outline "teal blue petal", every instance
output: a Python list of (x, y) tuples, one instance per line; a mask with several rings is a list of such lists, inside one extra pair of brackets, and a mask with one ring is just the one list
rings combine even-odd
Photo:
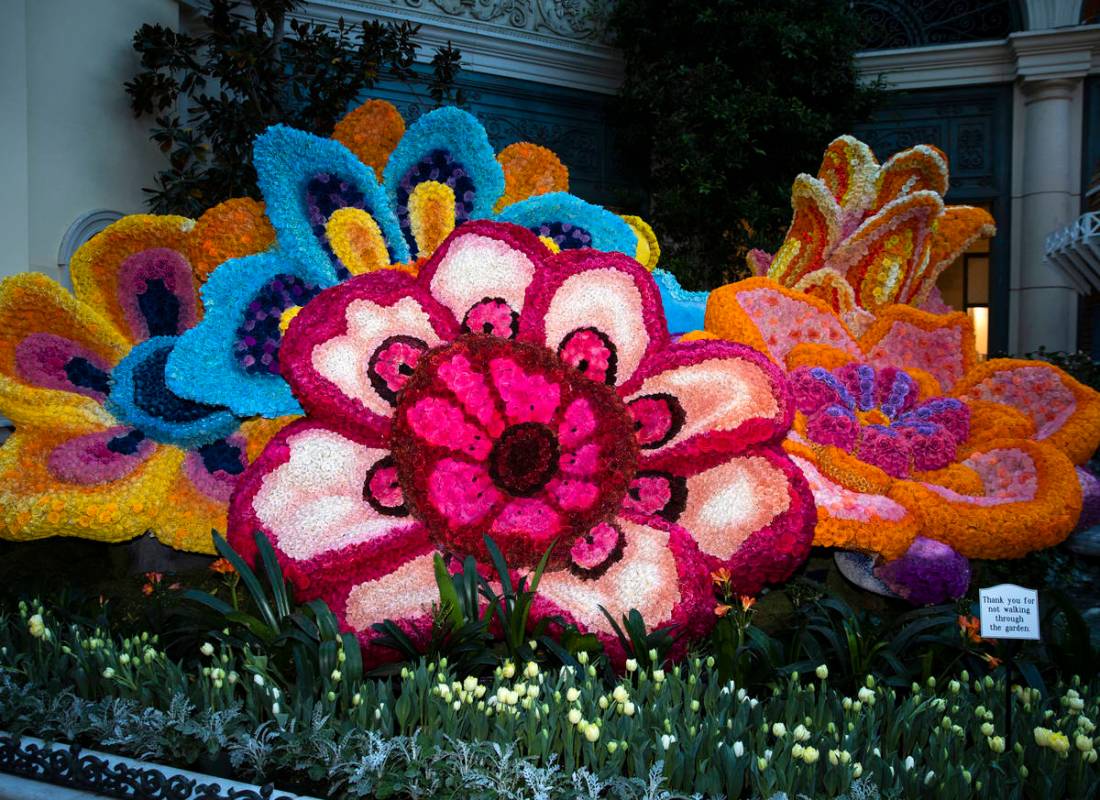
[(111, 376), (112, 386), (106, 407), (115, 417), (153, 440), (186, 448), (195, 448), (230, 435), (239, 425), (237, 418), (225, 408), (193, 402), (176, 394), (166, 385), (166, 363), (179, 338), (172, 336), (157, 336), (138, 344), (114, 369)]
[(496, 216), (497, 220), (520, 225), (543, 237), (551, 239), (563, 250), (587, 247), (606, 252), (620, 252), (633, 257), (637, 254), (637, 236), (629, 225), (619, 216), (601, 207), (588, 203), (569, 193), (557, 192), (532, 197), (508, 206)]
[(293, 305), (303, 305), (324, 287), (313, 280), (313, 273), (277, 250), (263, 253), (227, 261), (214, 271), (201, 291), (206, 313), (199, 324), (182, 335), (169, 359), (166, 372), (169, 387), (177, 394), (200, 402), (226, 406), (241, 416), (276, 417), (303, 413), (288, 385), (278, 372), (278, 350), (282, 337), (278, 324), (282, 312)]
[(371, 169), (339, 142), (277, 124), (256, 138), (254, 149), (254, 162), (268, 217), (274, 227), (280, 248), (289, 257), (300, 262), (315, 281), (330, 283), (347, 278), (350, 273), (332, 251), (325, 234), (325, 224), (335, 210), (346, 207), (362, 208), (373, 216), (385, 240), (391, 262), (406, 262), (410, 256), (392, 207)]
[(658, 285), (669, 331), (673, 333), (685, 333), (703, 329), (706, 306), (709, 295), (709, 291), (690, 291), (683, 289), (673, 274), (660, 269), (655, 269), (652, 274)]
[(483, 127), (473, 115), (454, 107), (444, 107), (425, 114), (410, 126), (389, 158), (383, 174), (383, 184), (399, 220), (404, 239), (412, 253), (418, 253), (413, 235), (408, 206), (410, 196), (417, 185), (429, 180), (450, 186), (455, 192), (456, 226), (470, 219), (488, 218), (505, 188), (504, 174)]

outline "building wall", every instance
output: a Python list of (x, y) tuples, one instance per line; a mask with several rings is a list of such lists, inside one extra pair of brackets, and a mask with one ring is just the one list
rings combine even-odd
[(132, 118), (122, 84), (138, 70), (138, 61), (129, 44), (133, 33), (144, 22), (178, 25), (179, 8), (174, 0), (0, 0), (0, 108), (0, 173), (5, 176), (5, 190), (0, 199), (0, 276), (33, 269), (61, 279), (57, 254), (67, 228), (83, 213), (104, 208), (126, 213), (143, 211), (142, 186), (148, 186), (164, 158), (148, 139), (147, 123)]

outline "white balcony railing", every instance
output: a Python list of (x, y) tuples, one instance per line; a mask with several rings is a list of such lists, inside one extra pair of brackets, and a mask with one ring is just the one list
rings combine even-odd
[(1045, 261), (1058, 267), (1071, 282), (1079, 293), (1088, 294), (1094, 291), (1100, 291), (1100, 212), (1089, 212), (1081, 216), (1074, 222), (1048, 235), (1045, 241)]

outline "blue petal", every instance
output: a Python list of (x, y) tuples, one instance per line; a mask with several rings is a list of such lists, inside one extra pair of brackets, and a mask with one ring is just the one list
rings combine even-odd
[[(264, 324), (277, 326), (273, 335), (269, 328), (267, 334), (279, 340), (277, 313), (289, 305), (288, 287), (306, 290), (302, 296), (307, 300), (319, 289), (334, 282), (315, 283), (313, 273), (279, 251), (273, 250), (225, 262), (214, 271), (201, 291), (206, 313), (198, 325), (183, 334), (169, 359), (167, 374), (169, 388), (182, 396), (206, 403), (224, 405), (239, 415), (273, 417), (303, 413), (287, 383), (277, 372), (277, 359), (273, 369), (253, 369), (247, 358), (249, 352), (242, 338), (244, 326), (266, 313)], [(272, 300), (272, 287), (279, 290), (287, 302)]]
[(685, 333), (703, 329), (706, 305), (710, 293), (706, 291), (690, 291), (683, 289), (673, 274), (662, 269), (655, 269), (652, 273), (659, 287), (668, 327), (671, 333)]
[(415, 186), (426, 181), (442, 182), (456, 191), (456, 226), (470, 219), (488, 218), (505, 188), (503, 169), (497, 161), (485, 130), (474, 116), (455, 107), (444, 107), (425, 114), (410, 126), (389, 158), (383, 174), (383, 182), (387, 195), (396, 211), (405, 240), (413, 253), (417, 252), (409, 218), (408, 200)]
[(239, 422), (233, 414), (221, 407), (193, 402), (178, 395), (166, 385), (166, 363), (179, 338), (171, 336), (157, 336), (138, 344), (112, 371), (112, 390), (105, 406), (119, 419), (154, 440), (187, 448), (194, 448), (227, 436), (237, 429)]
[(637, 236), (631, 227), (619, 216), (601, 207), (588, 203), (569, 193), (557, 192), (532, 197), (508, 206), (497, 215), (495, 219), (520, 225), (529, 229), (538, 235), (552, 239), (562, 250), (587, 247), (606, 252), (617, 251), (633, 257), (637, 254)]
[[(288, 256), (299, 261), (315, 281), (328, 283), (347, 277), (348, 271), (331, 250), (324, 233), (324, 224), (335, 209), (349, 206), (362, 208), (373, 216), (381, 231), (392, 262), (405, 262), (411, 258), (392, 207), (371, 169), (339, 142), (276, 124), (256, 138), (254, 149), (254, 163), (265, 202), (267, 215), (275, 229), (279, 246)], [(316, 218), (311, 218), (309, 197), (314, 197)]]

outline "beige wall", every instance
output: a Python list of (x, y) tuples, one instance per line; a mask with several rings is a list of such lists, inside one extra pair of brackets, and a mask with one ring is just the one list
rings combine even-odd
[(178, 27), (179, 9), (176, 0), (0, 0), (0, 147), (0, 171), (5, 189), (0, 195), (0, 276), (34, 268), (59, 279), (58, 249), (66, 229), (81, 214), (102, 207), (128, 213), (144, 211), (141, 187), (151, 185), (155, 172), (163, 166), (163, 157), (149, 141), (146, 123), (132, 118), (122, 84), (138, 70), (138, 60), (129, 43), (134, 32), (144, 21)]

